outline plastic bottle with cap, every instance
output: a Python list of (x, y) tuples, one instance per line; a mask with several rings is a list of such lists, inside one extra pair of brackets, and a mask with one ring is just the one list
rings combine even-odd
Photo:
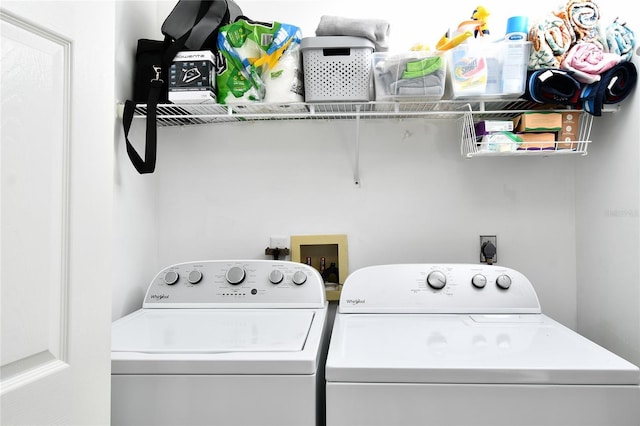
[(528, 38), (528, 18), (525, 16), (514, 16), (507, 19), (507, 28), (505, 36), (505, 41), (526, 41)]
[(507, 19), (507, 31), (503, 42), (504, 46), (503, 54), (502, 83), (502, 94), (512, 96), (524, 93), (525, 87), (526, 72), (530, 53), (530, 43), (528, 41), (528, 18), (525, 16), (514, 16)]

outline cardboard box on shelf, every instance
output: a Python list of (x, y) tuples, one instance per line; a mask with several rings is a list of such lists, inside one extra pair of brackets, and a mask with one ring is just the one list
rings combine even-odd
[(561, 130), (562, 124), (562, 113), (547, 111), (527, 111), (514, 118), (514, 129), (518, 132), (556, 132)]
[(215, 103), (217, 99), (216, 92), (216, 81), (215, 58), (211, 51), (182, 51), (177, 53), (169, 70), (169, 75), (168, 96), (170, 101), (176, 103), (192, 103), (196, 104), (207, 103)]
[(478, 137), (489, 134), (493, 132), (513, 131), (513, 122), (510, 120), (483, 120), (476, 123), (475, 126), (476, 137)]
[(519, 133), (518, 136), (521, 136), (522, 142), (519, 147), (519, 149), (528, 150), (532, 150), (555, 149), (556, 143), (556, 134), (549, 132), (545, 132), (541, 133)]
[(562, 112), (562, 125), (560, 130), (558, 133), (558, 149), (573, 149), (576, 147), (574, 142), (579, 140), (578, 132), (579, 130), (579, 113), (575, 112)]

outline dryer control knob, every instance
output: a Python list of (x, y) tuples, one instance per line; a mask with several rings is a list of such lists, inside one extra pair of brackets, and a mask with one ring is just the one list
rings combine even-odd
[(276, 285), (282, 282), (284, 278), (284, 273), (280, 270), (275, 269), (270, 272), (269, 276), (269, 280), (271, 283)]
[(243, 268), (238, 266), (234, 266), (229, 269), (226, 273), (225, 277), (228, 283), (232, 285), (236, 285), (241, 284), (244, 280), (246, 276), (246, 272)]
[(165, 273), (163, 278), (164, 282), (168, 285), (172, 285), (176, 283), (179, 279), (179, 274), (175, 271), (169, 271)]
[(292, 279), (293, 283), (297, 285), (301, 285), (305, 283), (307, 279), (307, 276), (305, 272), (301, 271), (296, 271), (293, 275)]
[(485, 276), (481, 274), (477, 274), (472, 277), (472, 285), (477, 288), (483, 288), (486, 286), (487, 280)]
[(503, 275), (499, 275), (496, 279), (496, 283), (498, 287), (505, 290), (509, 288), (510, 287), (512, 282), (511, 278), (507, 275), (505, 274), (501, 274)]
[(203, 276), (202, 272), (197, 270), (194, 270), (189, 273), (188, 278), (188, 282), (192, 284), (196, 284), (200, 282), (202, 280)]
[(432, 288), (437, 290), (441, 289), (445, 286), (447, 281), (446, 276), (443, 272), (437, 270), (429, 273), (427, 277), (427, 284)]

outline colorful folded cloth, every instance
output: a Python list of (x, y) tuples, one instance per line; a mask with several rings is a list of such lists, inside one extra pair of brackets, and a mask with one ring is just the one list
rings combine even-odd
[(429, 74), (414, 78), (403, 78), (395, 82), (391, 83), (390, 88), (391, 93), (398, 95), (432, 96), (441, 95), (444, 87), (446, 77), (443, 69), (440, 69)]
[(403, 72), (402, 77), (408, 79), (419, 77), (433, 73), (443, 68), (443, 60), (441, 56), (431, 56), (426, 58), (408, 61)]
[(348, 36), (363, 37), (368, 39), (375, 44), (375, 51), (380, 52), (388, 51), (388, 40), (390, 32), (390, 25), (387, 21), (380, 19), (361, 19), (336, 16), (322, 15), (315, 33), (318, 36)]
[(524, 97), (535, 102), (543, 104), (570, 105), (575, 105), (579, 103), (582, 85), (572, 76), (572, 72), (560, 69), (546, 69), (542, 70), (528, 71), (527, 76), (527, 82)]
[(390, 55), (375, 64), (374, 71), (376, 80), (381, 82), (381, 87), (387, 87), (391, 95), (424, 97), (425, 96), (442, 96), (446, 78), (445, 67), (445, 59), (440, 55), (428, 56), (399, 54), (401, 55)]
[(608, 25), (605, 30), (605, 34), (608, 51), (620, 55), (623, 61), (627, 61), (631, 60), (635, 46), (635, 35), (633, 31), (626, 26), (626, 23), (620, 23), (617, 17), (612, 24)]
[(528, 68), (533, 69), (559, 68), (562, 60), (575, 41), (575, 34), (569, 24), (562, 18), (552, 14), (548, 14), (547, 16), (532, 25), (529, 31), (529, 39), (532, 43), (532, 47), (529, 59)]
[(599, 117), (602, 113), (602, 108), (604, 104), (614, 104), (622, 101), (632, 92), (637, 83), (637, 70), (634, 64), (629, 61), (623, 61), (613, 67), (601, 75), (601, 79), (597, 82), (583, 87), (581, 95), (584, 110), (590, 114)]
[(599, 22), (600, 20), (600, 12), (597, 4), (589, 0), (569, 0), (566, 4), (564, 10), (557, 15), (566, 20), (572, 27), (576, 37), (576, 42), (582, 41), (594, 43), (604, 50), (606, 45), (604, 38), (601, 34)]
[(602, 73), (610, 69), (620, 62), (621, 58), (618, 54), (604, 52), (599, 46), (594, 43), (588, 42), (578, 42), (569, 50), (567, 54), (561, 62), (561, 68), (568, 70), (573, 71), (575, 79), (583, 83), (590, 84), (599, 80)]

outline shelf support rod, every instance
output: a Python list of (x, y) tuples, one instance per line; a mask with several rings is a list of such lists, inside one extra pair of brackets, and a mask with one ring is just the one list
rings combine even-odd
[(359, 165), (360, 138), (360, 109), (361, 105), (356, 105), (356, 115), (355, 119), (356, 123), (355, 146), (354, 172), (354, 182), (356, 186), (360, 186)]

